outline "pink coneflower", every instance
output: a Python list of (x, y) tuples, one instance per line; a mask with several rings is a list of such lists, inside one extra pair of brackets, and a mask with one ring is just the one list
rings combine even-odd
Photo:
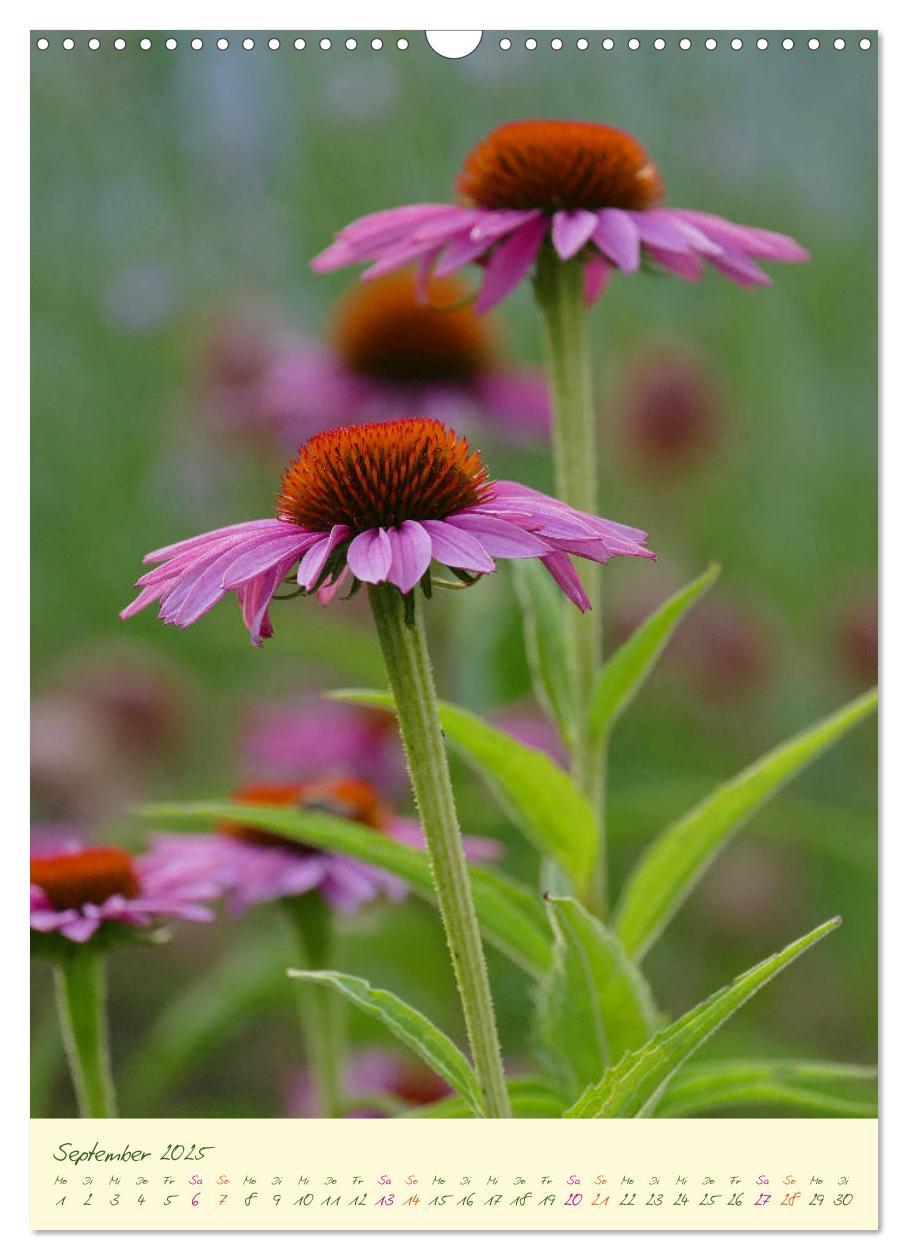
[(206, 902), (217, 898), (224, 888), (212, 855), (175, 844), (151, 853), (135, 854), (113, 846), (87, 846), (79, 835), (66, 829), (46, 828), (38, 830), (33, 840), (31, 860), (30, 922), (32, 930), (42, 934), (57, 933), (75, 943), (86, 943), (104, 924), (118, 924), (144, 929), (170, 919), (206, 922), (214, 917)]
[(123, 619), (158, 601), (163, 622), (183, 627), (194, 623), (229, 591), (236, 592), (252, 642), (257, 645), (273, 633), (268, 608), (279, 587), (296, 565), (296, 591), (319, 590), (328, 599), (348, 574), (358, 584), (390, 584), (406, 595), (426, 578), (432, 559), (448, 567), (459, 577), (493, 572), (496, 558), (539, 558), (565, 593), (583, 611), (590, 603), (569, 556), (576, 555), (601, 563), (617, 555), (650, 557), (643, 531), (576, 510), (558, 500), (514, 482), (492, 481), (479, 453), (453, 431), (434, 419), (412, 418), (347, 427), (318, 434), (302, 446), (285, 471), (277, 501), (278, 517), (232, 525), (150, 552), (144, 560), (157, 566), (136, 581), (142, 592), (120, 615)]
[(253, 767), (257, 781), (273, 781), (285, 783), (292, 778), (348, 775), (365, 780), (387, 793), (390, 785), (393, 794), (406, 786), (406, 772), (394, 715), (377, 710), (302, 698), (298, 704), (263, 705), (254, 708), (245, 724), (244, 761)]
[(377, 416), (458, 414), (465, 429), (483, 428), (508, 441), (548, 437), (551, 416), (547, 384), (541, 373), (503, 363), (496, 334), (466, 302), (467, 292), (455, 279), (432, 280), (421, 303), (415, 294), (412, 276), (404, 272), (355, 287), (339, 305), (326, 345), (290, 345), (275, 355), (260, 376), (255, 400), (258, 414), (293, 443), (299, 443), (325, 427), (372, 420)]
[(755, 260), (806, 261), (807, 252), (789, 236), (737, 224), (703, 211), (661, 208), (662, 180), (647, 153), (632, 136), (614, 127), (592, 122), (528, 120), (501, 124), (469, 153), (456, 184), (464, 205), (415, 204), (371, 214), (345, 227), (311, 265), (319, 272), (354, 263), (371, 262), (363, 277), (369, 280), (418, 262), (422, 285), (433, 275), (442, 278), (475, 261), (485, 269), (476, 309), (481, 314), (505, 298), (533, 268), (540, 250), (549, 241), (562, 261), (578, 256), (584, 260), (586, 296), (591, 303), (598, 297), (614, 270), (637, 272), (644, 258), (688, 280), (700, 279), (705, 262), (744, 287), (772, 283)]
[[(354, 1051), (349, 1058), (343, 1077), (343, 1094), (353, 1102), (343, 1111), (347, 1118), (385, 1118), (394, 1107), (408, 1109), (422, 1107), (450, 1096), (450, 1086), (423, 1064), (415, 1061), (406, 1062), (398, 1055), (379, 1048), (365, 1047)], [(320, 1113), (316, 1084), (311, 1073), (303, 1072), (296, 1076), (287, 1092), (287, 1111), (291, 1116), (317, 1117)], [(384, 1109), (365, 1101), (380, 1096), (388, 1097), (391, 1107)]]
[[(158, 840), (155, 852), (166, 853), (172, 848), (209, 863), (222, 872), (231, 912), (238, 915), (261, 903), (293, 897), (315, 890), (336, 910), (350, 913), (383, 895), (394, 901), (403, 900), (409, 889), (404, 881), (378, 868), (346, 856), (289, 841), (256, 828), (224, 822), (219, 835), (187, 836)], [(423, 833), (415, 821), (396, 817), (390, 805), (371, 784), (353, 777), (326, 777), (298, 783), (251, 785), (235, 793), (232, 799), (239, 803), (326, 811), (386, 834), (411, 847), (425, 848)], [(495, 857), (500, 850), (495, 842), (478, 838), (464, 838), (464, 852), (475, 858)]]

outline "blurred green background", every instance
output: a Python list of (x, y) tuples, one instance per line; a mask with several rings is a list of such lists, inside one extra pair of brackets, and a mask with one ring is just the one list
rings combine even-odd
[[(650, 529), (657, 566), (614, 561), (604, 579), (612, 643), (664, 596), (718, 559), (725, 573), (616, 733), (609, 776), (613, 882), (621, 879), (648, 839), (716, 782), (870, 684), (875, 671), (876, 377), (876, 54), (849, 45), (766, 50), (694, 47), (603, 51), (594, 32), (586, 52), (573, 47), (501, 50), (494, 32), (464, 61), (440, 59), (417, 33), (346, 51), (341, 32), (326, 53), (310, 32), (305, 50), (266, 48), (270, 32), (254, 32), (255, 50), (216, 50), (214, 33), (194, 52), (184, 32), (174, 52), (152, 31), (152, 48), (87, 47), (88, 32), (67, 52), (58, 37), (33, 57), (33, 683), (53, 770), (82, 784), (37, 784), (36, 817), (69, 816), (108, 836), (131, 833), (130, 799), (218, 796), (236, 787), (244, 719), (252, 702), (300, 700), (329, 686), (382, 681), (363, 601), (323, 610), (306, 601), (276, 607), (276, 638), (255, 652), (229, 599), (186, 634), (163, 628), (150, 612), (122, 626), (117, 619), (147, 550), (212, 527), (268, 514), (286, 453), (226, 439), (202, 418), (200, 358), (211, 323), (225, 310), (269, 311), (315, 339), (354, 271), (314, 277), (307, 264), (341, 226), (364, 213), (412, 201), (448, 201), (462, 156), (496, 123), (523, 117), (591, 118), (624, 127), (645, 143), (667, 186), (666, 204), (695, 207), (793, 235), (813, 253), (808, 266), (773, 266), (774, 288), (745, 292), (711, 271), (700, 285), (657, 276), (618, 276), (591, 316), (602, 431), (604, 514)], [(713, 1040), (709, 1054), (794, 1055), (873, 1062), (876, 1036), (875, 734), (866, 723), (757, 817), (722, 856), (653, 953), (647, 966), (660, 1002), (677, 1014), (756, 960), (835, 913), (844, 927), (767, 990)], [(135, 1055), (153, 1024), (187, 991), (211, 994), (215, 967), (235, 976), (274, 953), (273, 981), (236, 1010), (154, 1104), (163, 1115), (281, 1115), (300, 1053), (273, 920), (267, 907), (241, 921), (179, 928), (167, 949), (125, 951), (111, 960), (111, 1018), (125, 1114), (146, 1105)], [(508, 565), (494, 578), (432, 602), (431, 631), (443, 695), (489, 713), (529, 701), (529, 681)], [(377, 905), (345, 923), (343, 967), (390, 986), (456, 1034), (460, 1028), (439, 930), (428, 907)], [(147, 677), (164, 710), (159, 743), (127, 766), (122, 746), (98, 765), (71, 694), (112, 662)], [(691, 461), (663, 466), (637, 439), (648, 381), (680, 362), (688, 366), (666, 406), (687, 406), (707, 436)], [(50, 974), (35, 970), (35, 1111), (73, 1113), (50, 1006)], [(506, 868), (533, 880), (535, 861), (480, 787), (457, 766), (464, 827), (507, 842)], [(522, 1065), (531, 1002), (522, 975), (491, 956), (506, 1056)], [(544, 446), (508, 447), (483, 434), (491, 471), (551, 490), (551, 465)], [(499, 312), (512, 357), (540, 364), (539, 326), (526, 285)], [(353, 1036), (373, 1044), (382, 1034), (354, 1018)]]

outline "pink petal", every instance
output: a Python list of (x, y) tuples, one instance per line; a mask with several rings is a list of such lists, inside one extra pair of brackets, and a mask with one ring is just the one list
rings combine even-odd
[(336, 547), (350, 536), (352, 531), (348, 526), (334, 525), (326, 537), (314, 545), (301, 560), (297, 574), (297, 581), (309, 591), (315, 586), (326, 562)]
[(718, 270), (743, 287), (765, 286), (772, 284), (772, 278), (745, 254), (737, 250), (725, 249), (721, 255), (717, 257), (710, 258), (709, 262)]
[(274, 569), (256, 577), (238, 592), (245, 625), (249, 631), (251, 643), (255, 646), (262, 646), (263, 640), (273, 636), (273, 628), (268, 611), (269, 604), (278, 586), (286, 574), (289, 566), (282, 564)]
[(547, 219), (541, 215), (526, 223), (494, 249), (487, 264), (481, 290), (474, 307), (477, 314), (482, 314), (501, 301), (521, 282), (533, 265), (548, 228)]
[(610, 280), (612, 272), (612, 266), (601, 254), (593, 254), (584, 264), (583, 282), (584, 286), (584, 300), (587, 306), (593, 306), (599, 298)]
[(702, 277), (703, 269), (703, 262), (701, 256), (690, 253), (676, 253), (651, 246), (647, 246), (647, 252), (653, 259), (668, 270), (690, 281), (697, 281)]
[(480, 217), (471, 231), (471, 238), (475, 241), (484, 241), (490, 244), (495, 240), (540, 217), (541, 211), (534, 209), (530, 210), (480, 210)]
[(591, 610), (591, 603), (574, 566), (570, 559), (562, 553), (555, 552), (542, 557), (542, 562), (552, 575), (559, 586), (572, 602), (583, 612)]
[(381, 528), (373, 528), (355, 536), (348, 549), (348, 564), (353, 574), (362, 581), (375, 584), (386, 580), (390, 568), (392, 557), (390, 542), (386, 531)]
[(635, 222), (628, 212), (618, 209), (605, 209), (599, 212), (597, 228), (592, 238), (594, 244), (624, 272), (632, 272), (638, 270), (640, 261), (640, 244), (639, 235)]
[(289, 541), (280, 539), (274, 540), (247, 552), (230, 564), (223, 576), (222, 583), (225, 589), (233, 589), (282, 561), (286, 558), (289, 562), (298, 557), (307, 546), (312, 532), (299, 529), (299, 536)]
[(475, 240), (470, 232), (466, 232), (450, 241), (443, 252), (435, 269), (435, 274), (440, 278), (449, 275), (483, 255), (489, 249), (489, 243), (487, 239)]
[(392, 527), (387, 532), (391, 548), (391, 563), (386, 577), (405, 595), (414, 588), (430, 565), (432, 554), (432, 542), (429, 535), (420, 523), (413, 521), (405, 521), (398, 527)]
[(568, 260), (580, 251), (592, 237), (598, 226), (598, 214), (584, 209), (558, 210), (553, 216), (552, 233), (552, 242), (559, 257), (563, 260)]
[(423, 521), (423, 527), (431, 539), (433, 556), (440, 563), (471, 572), (493, 572), (495, 568), (494, 561), (481, 543), (468, 532), (447, 521)]
[(199, 545), (217, 541), (231, 535), (236, 535), (238, 539), (249, 531), (261, 530), (265, 534), (285, 528), (287, 524), (272, 517), (229, 525), (164, 547), (148, 553), (143, 558), (144, 564), (153, 564), (170, 559), (189, 550), (196, 549)]
[(673, 210), (671, 214), (694, 225), (723, 249), (728, 247), (742, 251), (756, 257), (785, 262), (809, 261), (810, 253), (791, 237), (764, 229), (750, 227), (732, 222), (716, 215), (701, 211)]
[(482, 544), (490, 556), (511, 559), (545, 556), (551, 549), (548, 544), (520, 527), (489, 513), (481, 513), (477, 511), (465, 511), (448, 517), (449, 523), (474, 535)]
[(685, 233), (680, 225), (675, 223), (671, 216), (657, 210), (631, 212), (641, 240), (645, 246), (677, 253), (687, 253), (691, 245), (690, 237)]

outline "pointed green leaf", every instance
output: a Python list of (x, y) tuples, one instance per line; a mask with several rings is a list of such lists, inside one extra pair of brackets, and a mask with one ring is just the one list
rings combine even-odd
[(665, 926), (728, 839), (791, 778), (877, 707), (877, 693), (872, 690), (777, 748), (720, 787), (657, 838), (646, 851), (624, 887), (616, 915), (616, 929), (628, 952), (638, 958), (643, 955)]
[(870, 1066), (791, 1060), (731, 1060), (686, 1065), (678, 1071), (659, 1100), (652, 1114), (658, 1117), (692, 1116), (713, 1111), (757, 1107), (764, 1109), (782, 1106), (788, 1111), (795, 1110), (799, 1113), (846, 1117), (872, 1117), (876, 1115), (876, 1069)]
[(604, 738), (635, 697), (659, 660), (674, 630), (687, 611), (711, 588), (721, 572), (720, 565), (712, 564), (703, 574), (669, 599), (653, 612), (610, 657), (603, 665), (596, 681), (590, 707), (590, 727), (594, 739)]
[(635, 964), (629, 959), (616, 935), (572, 898), (549, 897), (546, 903), (553, 929), (555, 948), (553, 966), (539, 988), (538, 1022), (541, 1041), (551, 1060), (551, 1066), (572, 1096), (601, 1077), (604, 1069), (647, 1041), (657, 1027), (657, 1014), (648, 986)]
[[(543, 1078), (527, 1078), (508, 1079), (507, 1087), (514, 1118), (560, 1118), (567, 1101), (558, 1084)], [(453, 1096), (414, 1109), (405, 1113), (407, 1119), (441, 1119), (468, 1118), (472, 1113), (460, 1098)]]
[[(548, 755), (527, 746), (467, 710), (443, 702), (439, 704), (440, 718), (447, 741), (477, 770), (527, 839), (568, 873), (579, 896), (586, 891), (593, 869), (597, 849), (596, 822), (590, 802), (569, 777)], [(331, 698), (391, 710), (394, 702), (388, 693), (346, 689), (329, 693)]]
[(840, 919), (832, 919), (748, 971), (673, 1023), (660, 1031), (644, 1046), (627, 1054), (618, 1064), (608, 1070), (597, 1084), (589, 1087), (564, 1115), (572, 1118), (617, 1117), (634, 1117), (645, 1113), (677, 1070), (719, 1027), (761, 988), (795, 959), (839, 925)]
[(368, 1014), (384, 1023), (399, 1040), (422, 1059), (438, 1076), (442, 1077), (469, 1106), (475, 1115), (481, 1116), (484, 1112), (481, 1087), (472, 1066), (453, 1041), (420, 1012), (389, 991), (374, 988), (362, 978), (331, 970), (315, 971), (291, 969), (287, 973), (292, 979), (320, 984), (335, 990)]
[[(371, 828), (319, 811), (305, 811), (292, 808), (244, 805), (233, 801), (149, 804), (137, 811), (143, 818), (186, 830), (218, 830), (227, 822), (245, 825), (298, 843), (314, 845), (370, 863), (405, 879), (417, 893), (434, 902), (436, 894), (427, 855)], [(539, 897), (533, 890), (491, 869), (471, 865), (469, 872), (476, 912), (485, 938), (524, 970), (534, 977), (543, 975), (552, 961), (550, 932)]]
[(537, 701), (558, 728), (565, 744), (570, 747), (574, 739), (575, 718), (570, 701), (572, 693), (565, 622), (564, 596), (541, 565), (527, 565), (512, 566), (513, 580), (522, 611), (526, 651)]

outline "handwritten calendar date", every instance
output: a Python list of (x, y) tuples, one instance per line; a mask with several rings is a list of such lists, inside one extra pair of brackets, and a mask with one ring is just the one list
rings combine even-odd
[[(107, 1150), (97, 1140), (92, 1147), (85, 1149), (78, 1148), (71, 1142), (66, 1141), (59, 1144), (52, 1157), (57, 1162), (70, 1162), (77, 1165), (88, 1162), (113, 1163), (140, 1163), (153, 1157), (153, 1152), (144, 1150), (140, 1147), (131, 1147), (128, 1141), (122, 1148)], [(158, 1157), (161, 1162), (202, 1161), (208, 1152), (214, 1149), (214, 1144), (205, 1145), (169, 1143)]]

